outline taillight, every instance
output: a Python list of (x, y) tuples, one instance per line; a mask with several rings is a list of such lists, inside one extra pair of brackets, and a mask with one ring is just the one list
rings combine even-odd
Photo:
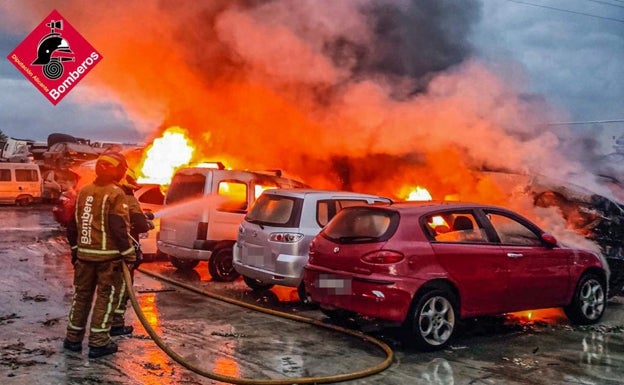
[(274, 242), (285, 243), (293, 243), (297, 242), (303, 238), (303, 234), (297, 233), (283, 233), (279, 232), (281, 233), (271, 233), (269, 237), (269, 240)]
[(379, 250), (364, 255), (360, 258), (364, 262), (374, 264), (391, 264), (400, 262), (404, 259), (404, 255), (399, 252), (387, 250)]
[(208, 222), (199, 222), (197, 228), (196, 240), (207, 240)]

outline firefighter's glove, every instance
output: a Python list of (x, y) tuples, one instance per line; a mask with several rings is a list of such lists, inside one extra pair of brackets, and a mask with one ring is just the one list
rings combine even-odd
[(155, 217), (154, 215), (151, 211), (145, 211), (144, 214), (147, 219), (151, 221), (152, 219), (153, 221)]
[(143, 261), (143, 254), (139, 249), (136, 253), (136, 259), (133, 264), (133, 269), (137, 269), (141, 264)]
[(71, 264), (74, 266), (77, 260), (77, 249), (72, 249), (71, 252)]
[(149, 229), (150, 230), (151, 230), (155, 229), (155, 225), (154, 225), (153, 221), (148, 219), (147, 222)]

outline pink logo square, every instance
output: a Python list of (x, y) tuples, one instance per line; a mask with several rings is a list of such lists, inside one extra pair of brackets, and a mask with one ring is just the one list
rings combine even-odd
[(55, 105), (63, 99), (86, 75), (103, 58), (61, 14), (54, 10), (10, 53), (7, 57), (22, 73), (49, 101)]

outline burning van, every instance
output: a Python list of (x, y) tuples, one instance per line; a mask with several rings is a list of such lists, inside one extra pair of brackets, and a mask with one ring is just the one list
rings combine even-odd
[(160, 227), (157, 244), (160, 252), (168, 255), (171, 262), (177, 269), (194, 269), (202, 259), (208, 261), (208, 268), (213, 281), (232, 281), (240, 275), (233, 268), (233, 248), (237, 235), (239, 226), (253, 203), (264, 190), (278, 188), (298, 188), (306, 186), (299, 181), (282, 177), (280, 170), (267, 172), (239, 170), (226, 170), (221, 163), (216, 168), (202, 167), (188, 167), (179, 169), (173, 177), (165, 198), (165, 207), (159, 211)]

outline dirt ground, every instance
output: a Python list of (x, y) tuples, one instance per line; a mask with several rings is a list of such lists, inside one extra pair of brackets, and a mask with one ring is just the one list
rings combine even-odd
[[(114, 337), (121, 349), (114, 355), (98, 359), (87, 359), (86, 342), (82, 353), (66, 352), (61, 348), (72, 291), (72, 272), (66, 241), (51, 217), (49, 206), (41, 205), (33, 207), (0, 206), (0, 258), (3, 268), (0, 273), (3, 288), (0, 292), (0, 384), (214, 384), (218, 382), (202, 377), (180, 366), (160, 350), (151, 340), (131, 309), (127, 320), (136, 328), (132, 336)], [(396, 330), (365, 322), (352, 323), (347, 326), (365, 331), (394, 347), (395, 358), (392, 367), (378, 374), (344, 383), (355, 384), (555, 384), (621, 384), (624, 377), (624, 298), (618, 297), (610, 301), (603, 321), (598, 325), (580, 328), (571, 326), (558, 308), (492, 318), (466, 320), (462, 323), (457, 337), (447, 350), (431, 353), (416, 352), (404, 345)], [(362, 340), (332, 331), (271, 316), (208, 298), (137, 272), (135, 286), (138, 300), (149, 322), (174, 350), (198, 366), (225, 375), (250, 378), (288, 378), (338, 374), (367, 368), (382, 361), (385, 355)], [(274, 309), (326, 321), (318, 310), (298, 304), (294, 290), (278, 287), (263, 294), (254, 294), (240, 281), (226, 284), (211, 282), (204, 262), (190, 273), (181, 273), (162, 260), (143, 264), (142, 269), (181, 281), (192, 286)]]

